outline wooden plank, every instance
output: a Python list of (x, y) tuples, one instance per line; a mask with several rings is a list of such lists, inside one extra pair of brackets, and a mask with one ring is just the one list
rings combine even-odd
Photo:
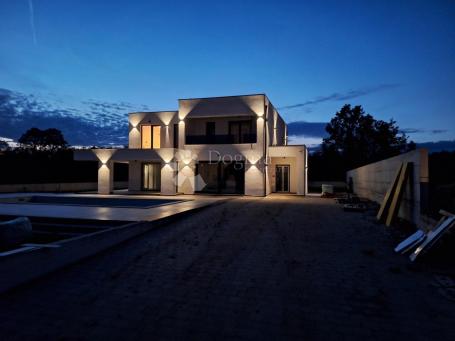
[(55, 244), (48, 244), (30, 243), (26, 243), (21, 245), (21, 246), (26, 247), (31, 247), (48, 248), (57, 248), (61, 247), (61, 245)]
[(451, 216), (446, 218), (436, 229), (428, 233), (427, 237), (423, 243), (410, 255), (410, 260), (413, 261), (422, 253), (427, 251), (429, 249), (447, 232), (455, 225), (455, 216)]
[(382, 202), (381, 206), (377, 215), (377, 220), (382, 221), (385, 219), (387, 210), (390, 206), (390, 205), (392, 198), (392, 194), (395, 190), (400, 175), (403, 167), (403, 163), (402, 163), (399, 168), (396, 174), (394, 179), (386, 193), (386, 194)]
[(421, 230), (419, 230), (404, 240), (399, 244), (397, 246), (394, 250), (395, 252), (400, 253), (405, 253), (414, 247), (418, 246), (419, 244), (423, 242), (426, 237), (426, 234)]
[(412, 166), (412, 162), (405, 162), (399, 176), (398, 183), (394, 192), (393, 198), (389, 208), (387, 217), (386, 222), (386, 226), (390, 226), (397, 216), (401, 201), (402, 196), (408, 179), (410, 170)]
[(427, 229), (427, 232), (430, 232), (434, 230), (443, 223), (444, 220), (446, 220), (447, 216), (442, 216), (438, 222), (433, 226), (432, 226)]
[(455, 216), (455, 214), (453, 214), (447, 211), (441, 209), (439, 212), (439, 214), (440, 214), (447, 217), (454, 216)]

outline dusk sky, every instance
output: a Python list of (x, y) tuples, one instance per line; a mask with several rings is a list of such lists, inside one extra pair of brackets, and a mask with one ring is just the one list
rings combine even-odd
[(158, 110), (177, 109), (177, 98), (200, 97), (257, 93), (266, 93), (286, 121), (327, 122), (343, 104), (362, 105), (367, 112), (380, 119), (394, 119), (417, 142), (455, 139), (455, 1), (207, 1), (162, 1), (86, 1), (2, 0), (0, 6), (0, 87), (31, 94), (54, 95), (69, 101), (91, 99), (116, 103), (124, 101)]

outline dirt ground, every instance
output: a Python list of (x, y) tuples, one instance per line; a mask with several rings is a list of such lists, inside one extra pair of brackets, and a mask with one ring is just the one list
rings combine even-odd
[(371, 214), (345, 212), (330, 199), (288, 196), (272, 196), (265, 198), (237, 198), (194, 214), (172, 224), (150, 232), (78, 264), (69, 267), (0, 296), (0, 339), (107, 339), (111, 340), (208, 339), (372, 339), (455, 340), (455, 302), (448, 299), (437, 283), (440, 275), (430, 271), (428, 266), (411, 265), (407, 257), (395, 254), (393, 248), (399, 240), (394, 232), (375, 222)]

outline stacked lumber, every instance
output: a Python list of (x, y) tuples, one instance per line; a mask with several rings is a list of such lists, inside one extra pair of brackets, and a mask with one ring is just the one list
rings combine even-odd
[(449, 212), (443, 210), (439, 210), (442, 217), (435, 225), (430, 228), (429, 232), (425, 233), (423, 230), (419, 230), (407, 238), (397, 245), (395, 252), (403, 254), (412, 250), (413, 250), (409, 257), (411, 261), (415, 261), (420, 256), (429, 251), (444, 235), (448, 234), (455, 225), (455, 215)]
[(380, 207), (377, 217), (379, 221), (385, 222), (386, 226), (390, 226), (395, 220), (398, 214), (401, 202), (402, 197), (406, 186), (409, 180), (413, 164), (412, 162), (403, 162), (399, 168), (395, 177), (388, 190)]

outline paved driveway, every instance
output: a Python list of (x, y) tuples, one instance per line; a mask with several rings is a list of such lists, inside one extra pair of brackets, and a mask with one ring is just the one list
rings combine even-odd
[(145, 339), (149, 340), (164, 339), (345, 339), (455, 339), (455, 304), (441, 296), (431, 284), (432, 274), (409, 267), (407, 258), (395, 255), (392, 251), (395, 242), (382, 225), (377, 225), (371, 217), (356, 213), (345, 213), (329, 199), (277, 196), (266, 198), (239, 198), (197, 213), (169, 226), (151, 232), (95, 257), (0, 296), (0, 339)]

